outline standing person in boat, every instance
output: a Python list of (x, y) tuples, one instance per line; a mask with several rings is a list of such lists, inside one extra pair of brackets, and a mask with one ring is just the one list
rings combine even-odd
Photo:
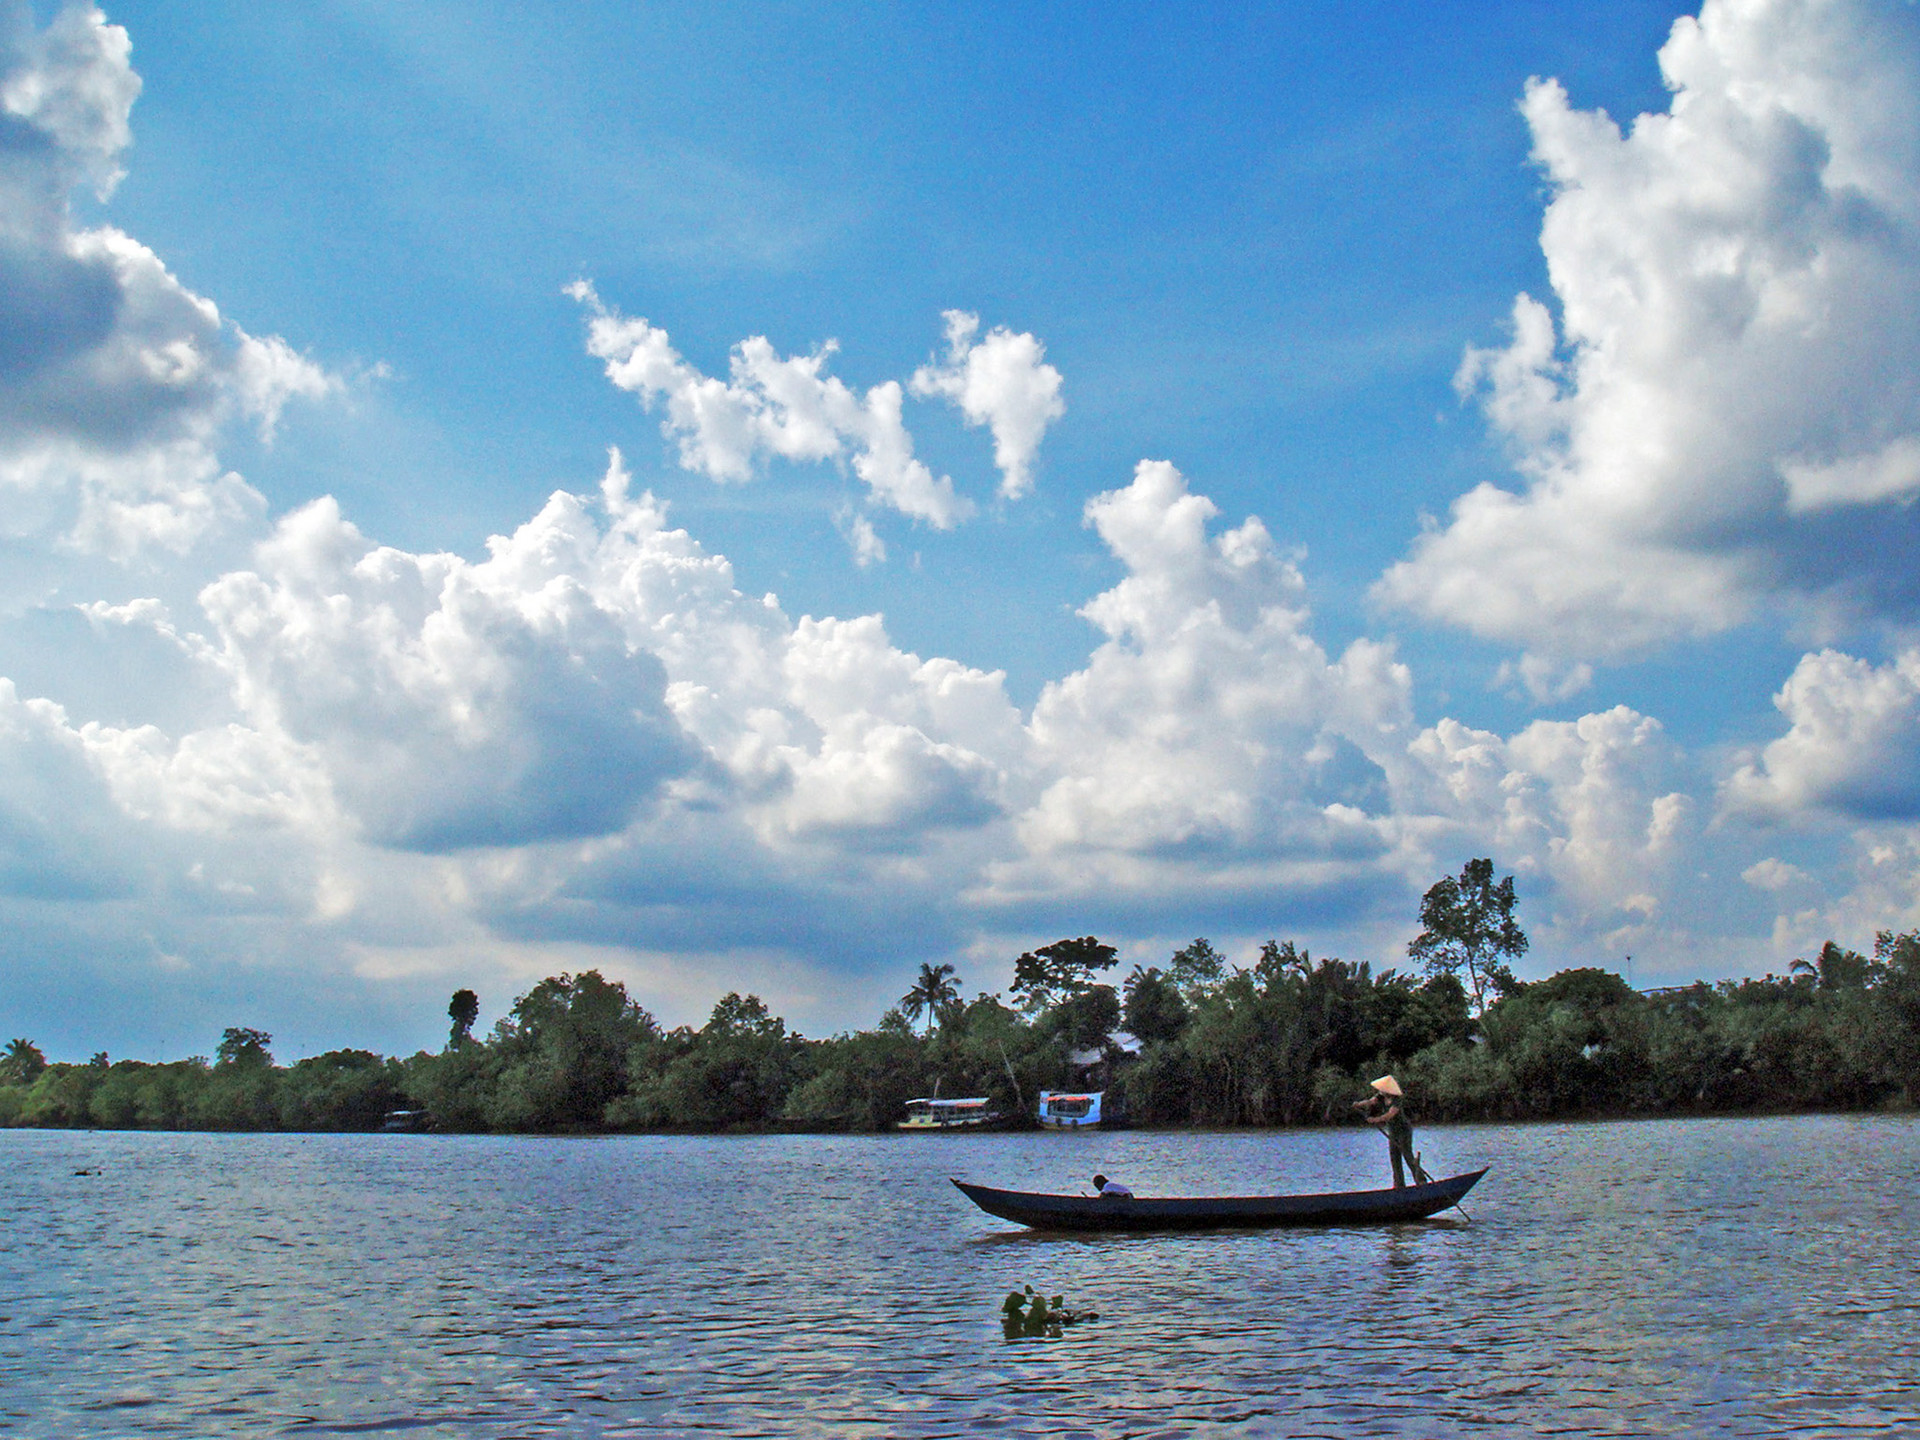
[(1103, 1197), (1134, 1198), (1130, 1188), (1116, 1181), (1110, 1180), (1105, 1175), (1096, 1173), (1092, 1178), (1092, 1183), (1097, 1194)]
[(1388, 1141), (1395, 1188), (1405, 1188), (1403, 1165), (1410, 1167), (1417, 1183), (1427, 1183), (1430, 1178), (1422, 1168), (1413, 1147), (1412, 1125), (1407, 1117), (1403, 1090), (1391, 1073), (1370, 1082), (1372, 1094), (1354, 1103), (1368, 1123), (1381, 1128)]

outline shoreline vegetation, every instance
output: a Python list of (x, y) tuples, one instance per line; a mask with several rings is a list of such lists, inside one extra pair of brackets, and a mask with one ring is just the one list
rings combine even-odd
[[(471, 990), (453, 995), (447, 1047), (398, 1059), (348, 1048), (277, 1066), (262, 1030), (228, 1028), (211, 1060), (50, 1062), (24, 1037), (0, 1051), (0, 1126), (229, 1131), (375, 1131), (404, 1111), (410, 1128), (471, 1133), (877, 1132), (891, 1129), (915, 1095), (983, 1095), (1028, 1125), (1041, 1088), (1070, 1088), (1089, 1079), (1068, 1057), (1104, 1048), (1102, 1084), (1121, 1099), (1135, 1124), (1152, 1128), (1293, 1127), (1352, 1123), (1349, 1103), (1372, 1075), (1392, 1070), (1409, 1090), (1420, 1123), (1911, 1109), (1920, 1087), (1920, 932), (1880, 934), (1871, 957), (1828, 943), (1812, 961), (1796, 960), (1786, 975), (1638, 992), (1610, 970), (1575, 968), (1528, 985), (1483, 954), (1479, 968), (1429, 960), (1425, 979), (1269, 942), (1251, 967), (1229, 967), (1203, 938), (1114, 985), (1098, 980), (1116, 952), (1092, 937), (1064, 940), (1018, 958), (1013, 995), (960, 1000), (952, 967), (923, 965), (913, 989), (871, 1029), (811, 1040), (791, 1030), (754, 995), (726, 994), (703, 1026), (663, 1029), (623, 988), (593, 971), (541, 980), (484, 1039), (470, 1034), (479, 1006)], [(1123, 1054), (1109, 1039), (1120, 1028), (1139, 1041), (1138, 1055)]]

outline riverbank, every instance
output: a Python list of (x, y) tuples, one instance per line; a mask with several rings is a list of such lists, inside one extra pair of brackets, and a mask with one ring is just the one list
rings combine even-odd
[[(890, 1129), (915, 1095), (985, 1095), (1002, 1114), (1028, 1117), (1042, 1089), (1108, 1089), (1138, 1125), (1184, 1129), (1347, 1125), (1369, 1079), (1390, 1070), (1408, 1090), (1419, 1122), (1886, 1112), (1913, 1108), (1920, 1065), (1920, 939), (1884, 936), (1872, 960), (1831, 947), (1798, 974), (1640, 994), (1611, 972), (1582, 968), (1514, 989), (1474, 1016), (1458, 983), (1444, 975), (1417, 984), (1407, 977), (1272, 946), (1273, 963), (1236, 971), (1144, 1005), (1138, 975), (1104, 1017), (1085, 995), (1027, 1015), (988, 995), (942, 1007), (922, 1031), (891, 1011), (876, 1028), (816, 1041), (792, 1032), (754, 996), (726, 995), (703, 1027), (663, 1030), (615, 984), (592, 972), (543, 980), (482, 1040), (457, 1030), (445, 1050), (398, 1058), (345, 1049), (278, 1066), (261, 1031), (228, 1029), (213, 1059), (20, 1065), (0, 1075), (0, 1126), (306, 1132), (380, 1129), (396, 1111), (418, 1128), (457, 1133), (870, 1133)], [(1114, 1038), (1115, 1018), (1135, 1026), (1130, 1046)]]

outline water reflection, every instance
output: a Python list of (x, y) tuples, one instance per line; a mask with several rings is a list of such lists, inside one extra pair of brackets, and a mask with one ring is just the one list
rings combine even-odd
[[(819, 1138), (555, 1140), (0, 1133), (0, 1429), (26, 1435), (181, 1435), (423, 1428), (450, 1434), (1147, 1435), (1906, 1434), (1920, 1425), (1908, 1340), (1916, 1307), (1904, 1241), (1919, 1221), (1920, 1126), (1878, 1118), (1422, 1130), (1449, 1168), (1495, 1167), (1474, 1198), (1475, 1216), (1372, 1229), (1145, 1235), (1035, 1235), (980, 1216), (945, 1183), (950, 1170), (1021, 1188), (1056, 1188), (1096, 1166), (1169, 1194), (1357, 1188), (1377, 1182), (1378, 1150), (1365, 1135), (980, 1136), (954, 1141)], [(1005, 1345), (1005, 1297), (1030, 1285), (1101, 1315), (1039, 1344)]]

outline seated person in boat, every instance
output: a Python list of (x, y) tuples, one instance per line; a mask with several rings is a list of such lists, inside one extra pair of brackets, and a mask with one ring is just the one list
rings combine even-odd
[(1417, 1183), (1426, 1183), (1430, 1178), (1421, 1167), (1413, 1146), (1413, 1135), (1410, 1119), (1406, 1116), (1403, 1090), (1391, 1074), (1370, 1081), (1372, 1094), (1354, 1103), (1368, 1123), (1382, 1128), (1388, 1142), (1395, 1188), (1405, 1188), (1403, 1163), (1412, 1169)]
[(1134, 1194), (1130, 1188), (1101, 1174), (1096, 1174), (1091, 1178), (1097, 1194), (1104, 1197), (1110, 1197), (1132, 1199)]

